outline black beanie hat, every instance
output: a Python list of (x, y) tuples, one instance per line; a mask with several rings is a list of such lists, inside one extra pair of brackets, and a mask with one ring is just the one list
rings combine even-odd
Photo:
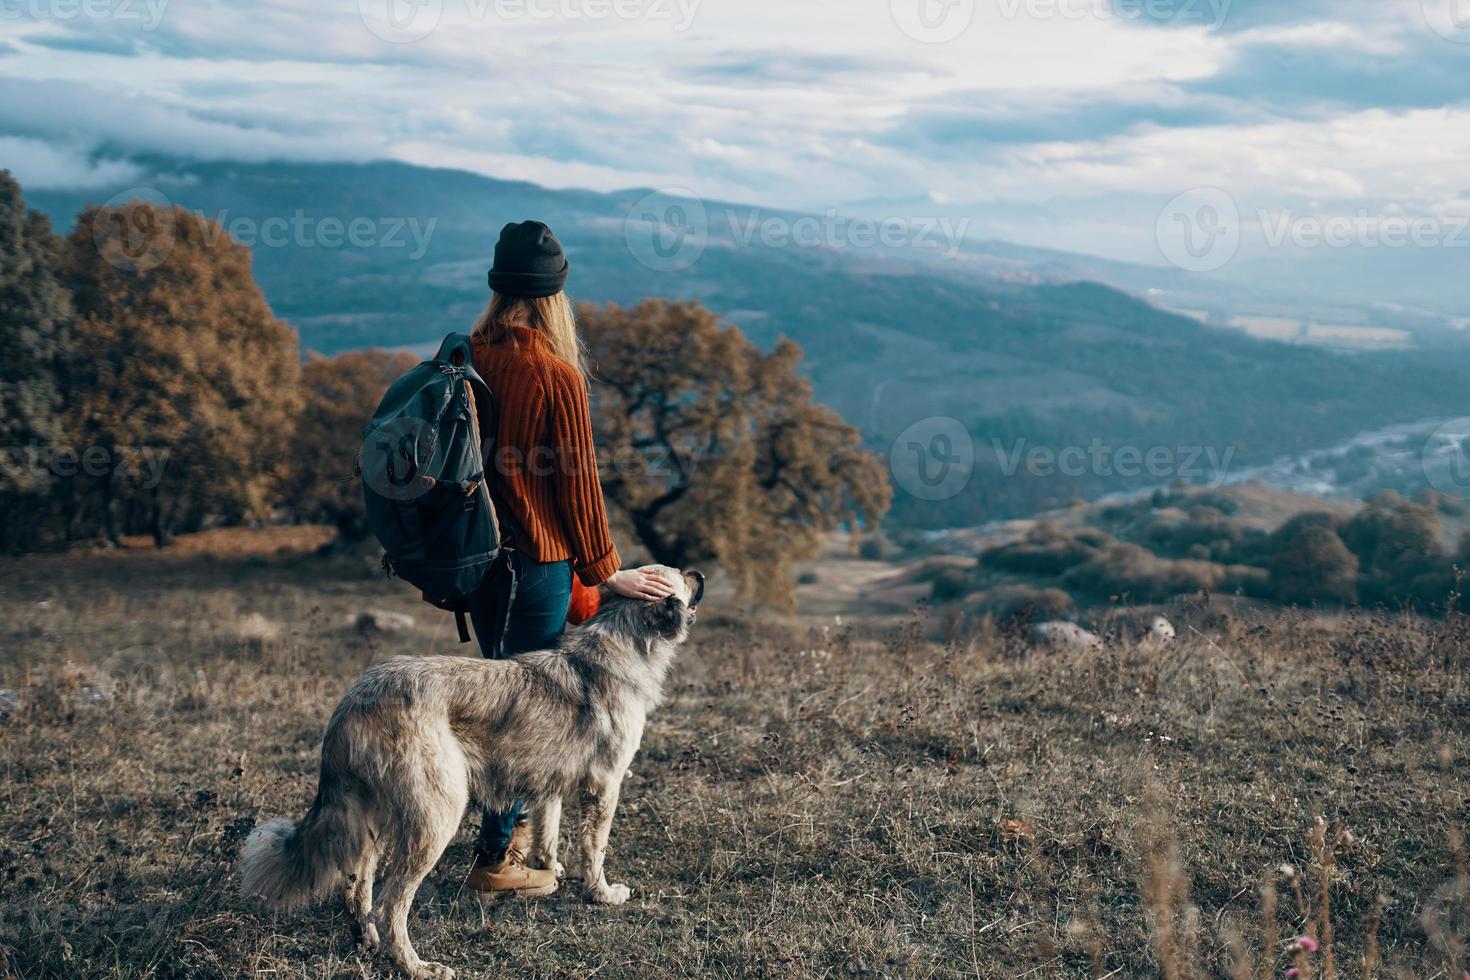
[(491, 289), (498, 293), (509, 296), (532, 298), (551, 296), (563, 290), (570, 268), (560, 244), (548, 225), (535, 221), (506, 224), (494, 249), (494, 263), (488, 274), (488, 282)]

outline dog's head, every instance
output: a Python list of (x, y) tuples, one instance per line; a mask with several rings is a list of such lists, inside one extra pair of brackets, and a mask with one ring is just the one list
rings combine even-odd
[(650, 631), (674, 643), (685, 642), (696, 619), (697, 608), (704, 595), (705, 577), (699, 570), (681, 570), (661, 565), (647, 566), (644, 570), (658, 575), (668, 581), (675, 589), (674, 593), (664, 599), (639, 603)]

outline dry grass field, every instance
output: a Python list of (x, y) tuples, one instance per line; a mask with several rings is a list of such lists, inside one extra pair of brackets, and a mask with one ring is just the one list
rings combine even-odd
[[(1059, 978), (1339, 976), (1463, 979), (1470, 907), (1462, 833), (1470, 822), (1470, 625), (1362, 615), (1329, 620), (1175, 607), (1181, 641), (1161, 651), (1122, 649), (1067, 657), (1038, 655), (981, 624), (944, 643), (920, 613), (900, 626), (792, 619), (750, 621), (709, 603), (647, 733), (615, 825), (609, 868), (636, 891), (623, 909), (585, 906), (569, 887), (550, 899), (483, 910), (457, 888), (468, 859), (471, 821), (420, 894), (411, 925), (420, 952), (471, 977), (849, 976)], [(235, 897), (233, 866), (243, 837), (257, 820), (303, 813), (314, 791), (318, 740), (332, 705), (361, 668), (395, 653), (461, 654), (449, 621), (350, 557), (256, 556), (233, 549), (6, 560), (0, 575), (0, 977), (383, 977), (392, 972), (356, 949), (339, 899), (306, 913), (269, 914)], [(362, 629), (354, 619), (369, 607), (413, 615), (409, 630)]]

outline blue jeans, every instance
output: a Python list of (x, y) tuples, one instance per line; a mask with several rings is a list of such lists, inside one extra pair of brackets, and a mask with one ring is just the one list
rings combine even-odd
[[(546, 563), (537, 562), (518, 552), (510, 553), (517, 580), (515, 596), (510, 607), (502, 651), (490, 649), (495, 590), (504, 586), (490, 578), (470, 600), (470, 617), (484, 656), (493, 658), (553, 647), (564, 631), (572, 593), (572, 569), (570, 560)], [(476, 850), (481, 861), (495, 865), (503, 858), (523, 806), (518, 802), (505, 812), (484, 811)]]

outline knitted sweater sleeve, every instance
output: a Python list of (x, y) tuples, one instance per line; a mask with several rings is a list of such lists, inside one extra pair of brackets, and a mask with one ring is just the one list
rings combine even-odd
[(577, 575), (586, 586), (595, 586), (606, 580), (622, 566), (608, 529), (605, 506), (597, 469), (587, 389), (581, 374), (569, 366), (557, 365), (550, 380), (550, 428), (555, 472), (553, 478), (557, 509), (567, 534)]

